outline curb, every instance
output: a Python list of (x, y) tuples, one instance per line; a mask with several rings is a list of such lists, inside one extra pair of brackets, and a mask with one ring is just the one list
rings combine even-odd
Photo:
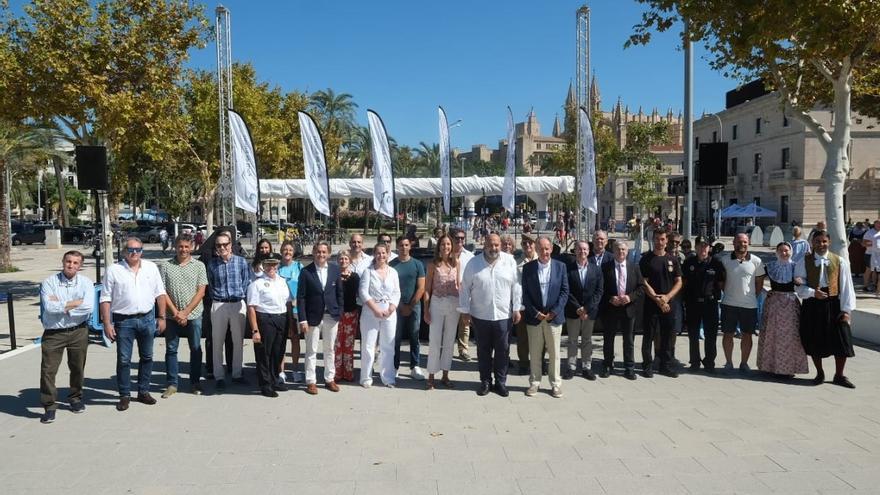
[(29, 344), (7, 352), (0, 354), (0, 361), (7, 359), (26, 352), (33, 349), (41, 347), (39, 342), (36, 342)]

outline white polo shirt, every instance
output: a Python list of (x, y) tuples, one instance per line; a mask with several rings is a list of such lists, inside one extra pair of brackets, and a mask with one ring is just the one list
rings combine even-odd
[(152, 312), (157, 297), (166, 294), (165, 288), (160, 273), (156, 264), (147, 260), (140, 260), (140, 269), (136, 272), (132, 271), (126, 261), (123, 260), (108, 267), (101, 294), (100, 303), (109, 302), (111, 313), (130, 315)]
[(251, 282), (248, 287), (246, 300), (248, 306), (254, 306), (257, 312), (271, 314), (285, 314), (287, 310), (287, 303), (292, 300), (290, 290), (285, 279), (278, 274), (273, 278), (264, 275)]
[(765, 276), (765, 270), (762, 262), (758, 256), (749, 253), (747, 258), (741, 262), (731, 253), (730, 255), (722, 256), (720, 260), (725, 270), (725, 280), (721, 304), (736, 307), (751, 309), (757, 309), (757, 294), (755, 290), (755, 277)]

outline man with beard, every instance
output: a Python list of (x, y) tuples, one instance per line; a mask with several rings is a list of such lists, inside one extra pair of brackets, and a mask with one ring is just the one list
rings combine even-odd
[(506, 385), (507, 372), (509, 361), (509, 336), (511, 325), (519, 322), (521, 318), (521, 286), (519, 282), (515, 260), (511, 255), (501, 252), (501, 238), (496, 234), (491, 234), (485, 239), (483, 255), (473, 258), (467, 265), (463, 273), (459, 297), (459, 310), (465, 325), (473, 324), (477, 338), (479, 370), (481, 385), (477, 395), (484, 396), (489, 393), (494, 373), (495, 391), (504, 398), (509, 395)]
[(752, 347), (752, 336), (755, 332), (757, 321), (757, 296), (763, 289), (765, 270), (762, 262), (759, 257), (748, 252), (749, 240), (747, 234), (741, 233), (735, 237), (733, 251), (729, 256), (723, 255), (720, 259), (724, 268), (723, 295), (721, 302), (721, 324), (723, 335), (723, 348), (726, 361), (725, 370), (729, 371), (733, 370), (732, 356), (734, 344), (734, 336), (738, 326), (742, 334), (741, 341), (741, 360), (740, 369), (743, 373), (750, 371), (748, 361)]
[(795, 267), (795, 278), (800, 277), (805, 283), (798, 288), (798, 293), (803, 300), (800, 327), (801, 340), (806, 353), (812, 357), (817, 373), (813, 383), (817, 385), (824, 383), (825, 376), (822, 364), (822, 358), (834, 355), (836, 368), (833, 383), (846, 388), (856, 388), (843, 373), (847, 357), (854, 357), (850, 324), (851, 314), (855, 307), (855, 294), (848, 260), (828, 251), (830, 239), (827, 231), (819, 230), (812, 237), (812, 253), (807, 254)]

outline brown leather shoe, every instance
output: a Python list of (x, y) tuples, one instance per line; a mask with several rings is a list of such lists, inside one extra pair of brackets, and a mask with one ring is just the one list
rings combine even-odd
[(127, 410), (129, 407), (130, 402), (131, 398), (127, 396), (122, 396), (124, 397), (120, 397), (119, 401), (116, 406), (116, 409), (121, 412)]
[(325, 387), (332, 392), (339, 392), (339, 388), (335, 381), (330, 381), (325, 384)]
[(307, 385), (307, 387), (306, 392), (311, 395), (317, 395), (318, 393), (318, 389), (316, 384), (312, 383), (311, 383)]
[(144, 404), (148, 405), (152, 405), (156, 404), (156, 399), (154, 399), (149, 393), (145, 393), (143, 394), (138, 394), (137, 397), (137, 401)]

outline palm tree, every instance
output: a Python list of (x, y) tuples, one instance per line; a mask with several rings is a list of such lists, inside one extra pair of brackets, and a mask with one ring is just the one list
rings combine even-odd
[(424, 142), (420, 142), (419, 147), (416, 151), (418, 159), (425, 171), (429, 177), (439, 177), (440, 173), (440, 157), (439, 144), (430, 145)]
[(47, 129), (22, 126), (6, 121), (0, 120), (0, 272), (7, 272), (12, 268), (10, 254), (10, 231), (11, 227), (8, 221), (9, 205), (9, 196), (7, 192), (9, 167), (14, 164), (35, 158), (40, 159), (57, 154), (52, 144), (54, 131)]
[(339, 160), (343, 145), (348, 139), (351, 132), (355, 125), (355, 111), (358, 106), (353, 100), (353, 96), (348, 93), (335, 93), (333, 89), (329, 88), (325, 90), (318, 90), (309, 97), (310, 105), (315, 111), (320, 121), (321, 127), (324, 133), (325, 141), (333, 150), (334, 155), (330, 161), (335, 163)]
[[(370, 143), (370, 134), (368, 128), (359, 126), (353, 129), (349, 139), (345, 145), (345, 152), (343, 156), (343, 160), (360, 169), (360, 178), (367, 178), (372, 169), (372, 163)], [(331, 172), (331, 176), (335, 177), (339, 176)]]

